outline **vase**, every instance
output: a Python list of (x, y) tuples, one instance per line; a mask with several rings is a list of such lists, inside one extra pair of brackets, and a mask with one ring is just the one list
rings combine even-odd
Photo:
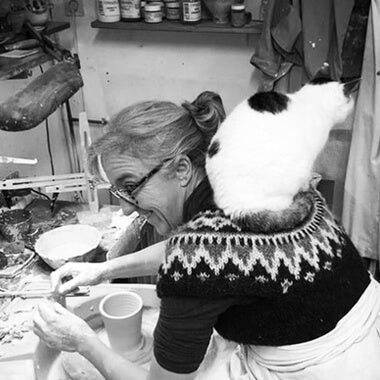
[(231, 5), (237, 2), (235, 1), (237, 0), (204, 0), (204, 3), (207, 8), (210, 12), (212, 14), (213, 22), (219, 24), (225, 24), (229, 23), (229, 18), (231, 10)]

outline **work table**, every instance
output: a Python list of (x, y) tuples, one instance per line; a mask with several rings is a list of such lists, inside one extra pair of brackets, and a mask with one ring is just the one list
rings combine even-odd
[[(35, 380), (34, 355), (39, 341), (32, 331), (33, 310), (39, 298), (31, 298), (25, 299), (17, 297), (12, 299), (0, 299), (0, 374), (6, 374), (6, 380)], [(38, 199), (27, 207), (31, 212), (33, 217), (33, 226), (39, 228), (43, 231), (54, 228), (60, 225), (78, 223), (91, 224), (99, 229), (103, 236), (94, 261), (104, 261), (106, 252), (115, 242), (115, 228), (110, 227), (112, 215), (120, 207), (116, 206), (108, 206), (103, 208), (96, 214), (89, 212), (87, 204), (64, 202), (58, 201), (54, 213), (51, 214), (49, 201)], [(37, 256), (15, 276), (9, 279), (0, 278), (0, 287), (15, 291), (50, 291), (50, 274), (52, 269)], [(36, 240), (31, 239), (28, 243), (33, 245)]]

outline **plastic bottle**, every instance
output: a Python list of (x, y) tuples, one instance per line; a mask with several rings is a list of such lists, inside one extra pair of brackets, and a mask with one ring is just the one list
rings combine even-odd
[(100, 22), (111, 23), (120, 21), (121, 16), (120, 11), (119, 1), (117, 0), (96, 0), (96, 7), (97, 17)]

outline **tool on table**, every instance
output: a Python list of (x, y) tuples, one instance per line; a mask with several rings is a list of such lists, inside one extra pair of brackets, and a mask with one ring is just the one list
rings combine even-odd
[(10, 163), (15, 164), (19, 164), (34, 165), (38, 163), (38, 162), (37, 158), (31, 159), (21, 158), (4, 156), (0, 156), (0, 163), (4, 163), (6, 164)]
[(16, 50), (24, 50), (34, 48), (40, 46), (40, 44), (39, 40), (35, 39), (28, 39), (26, 40), (20, 41), (13, 43), (0, 46), (0, 54), (11, 51)]
[[(45, 290), (13, 291), (9, 291), (1, 288), (0, 293), (0, 298), (13, 298), (17, 297), (24, 298), (33, 298), (56, 297), (55, 293), (49, 290)], [(66, 294), (65, 297), (81, 297), (90, 295), (90, 291), (88, 287), (82, 287), (77, 291)]]

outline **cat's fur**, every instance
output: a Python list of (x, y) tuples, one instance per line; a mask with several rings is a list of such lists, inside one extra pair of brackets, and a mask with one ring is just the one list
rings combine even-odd
[[(344, 85), (337, 82), (307, 84), (296, 93), (286, 95), (286, 105), (283, 97), (271, 92), (264, 95), (257, 93), (237, 106), (221, 125), (211, 142), (212, 149), (206, 160), (206, 170), (215, 195), (215, 202), (227, 215), (240, 218), (265, 210), (277, 212), (290, 207), (296, 194), (300, 191), (307, 190), (314, 162), (327, 140), (329, 132), (333, 125), (344, 120), (353, 107), (353, 100), (344, 94)], [(270, 98), (271, 109), (255, 106), (263, 102), (256, 102), (255, 97)], [(278, 100), (282, 101), (278, 108), (272, 103)], [(271, 112), (272, 107), (277, 112)]]

